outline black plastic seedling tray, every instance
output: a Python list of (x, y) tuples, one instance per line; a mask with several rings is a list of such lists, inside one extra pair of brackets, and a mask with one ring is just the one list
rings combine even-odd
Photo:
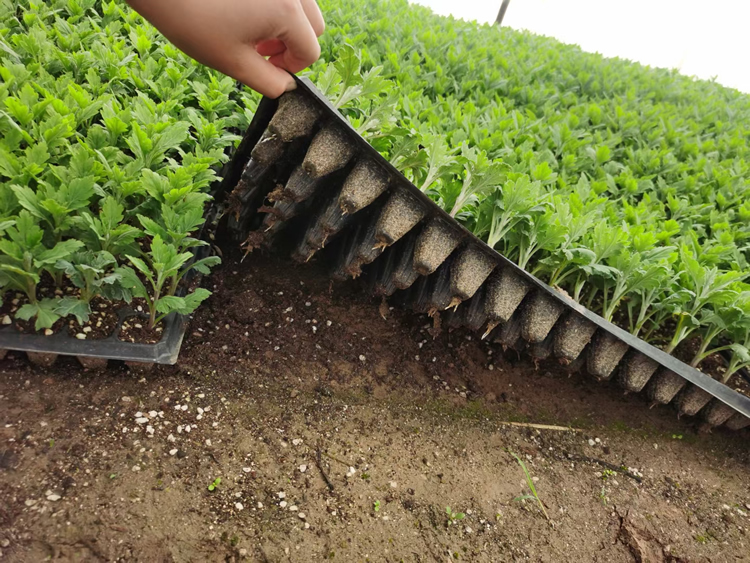
[[(22, 333), (11, 324), (0, 328), (0, 360), (10, 351), (25, 352), (32, 363), (47, 367), (51, 366), (59, 356), (76, 356), (84, 367), (95, 368), (106, 367), (108, 360), (124, 361), (133, 368), (146, 368), (155, 364), (174, 365), (178, 359), (188, 320), (186, 316), (175, 313), (168, 314), (162, 322), (163, 329), (161, 341), (153, 344), (133, 343), (119, 339), (123, 321), (130, 317), (142, 317), (147, 321), (147, 316), (126, 305), (118, 310), (118, 323), (113, 333), (105, 338), (94, 340), (80, 340), (70, 335), (66, 326), (54, 334), (47, 336), (37, 333)], [(215, 200), (213, 204), (208, 206), (205, 214), (206, 222), (198, 236), (205, 240), (215, 225), (219, 207), (215, 201), (220, 200), (227, 184), (227, 179), (234, 176), (231, 161), (222, 168), (221, 180), (217, 181), (212, 190)], [(202, 258), (208, 255), (210, 248), (206, 246), (196, 248), (195, 255), (196, 259)], [(199, 282), (199, 276), (194, 272), (189, 272), (185, 277), (185, 282), (193, 283)]]
[(234, 188), (227, 201), (226, 227), (247, 252), (263, 247), (290, 252), (294, 260), (303, 263), (317, 254), (332, 265), (331, 276), (339, 280), (363, 275), (373, 292), (416, 311), (442, 317), (440, 321), (450, 327), (467, 327), (480, 333), (490, 341), (527, 353), (536, 361), (554, 357), (569, 371), (585, 370), (599, 380), (617, 380), (627, 392), (646, 394), (652, 404), (674, 404), (682, 416), (700, 415), (710, 425), (738, 430), (750, 425), (750, 399), (623, 330), (519, 268), (464, 228), (426, 196), (358, 135), (346, 120), (307, 79), (298, 79), (298, 89), (277, 100), (263, 99), (234, 159), (234, 176), (227, 183)]

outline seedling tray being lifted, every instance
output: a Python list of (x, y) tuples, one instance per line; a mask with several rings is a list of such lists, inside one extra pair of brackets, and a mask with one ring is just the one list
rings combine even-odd
[(569, 371), (585, 370), (598, 380), (615, 380), (628, 392), (645, 394), (653, 405), (673, 403), (681, 415), (700, 415), (710, 425), (738, 430), (750, 425), (750, 399), (623, 330), (535, 278), (485, 244), (448, 215), (371, 147), (308, 80), (300, 79), (297, 89), (276, 100), (263, 99), (234, 161), (235, 176), (226, 179), (234, 189), (228, 200), (227, 227), (246, 252), (262, 247), (290, 251), (293, 260), (304, 262), (317, 254), (332, 263), (332, 278), (345, 279), (364, 274), (372, 291), (421, 313), (442, 316), (442, 322), (451, 327), (468, 327), (494, 343), (528, 353), (535, 361), (554, 357)]

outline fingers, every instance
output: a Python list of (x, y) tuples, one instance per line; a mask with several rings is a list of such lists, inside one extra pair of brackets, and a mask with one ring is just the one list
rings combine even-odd
[(264, 57), (268, 57), (276, 55), (283, 53), (286, 49), (286, 47), (283, 42), (278, 39), (271, 39), (269, 40), (261, 41), (256, 45), (256, 49), (259, 54)]
[(270, 98), (276, 98), (287, 91), (293, 90), (296, 86), (293, 78), (284, 70), (275, 66), (260, 55), (255, 49), (248, 48), (236, 71), (232, 73), (233, 77), (261, 94)]
[(271, 56), (270, 62), (291, 72), (296, 73), (306, 68), (316, 61), (320, 55), (320, 48), (315, 31), (308, 17), (301, 4), (297, 4), (290, 14), (287, 24), (278, 38), (287, 46), (284, 52)]
[(320, 37), (323, 33), (325, 29), (325, 23), (320, 9), (315, 0), (301, 0), (302, 7), (317, 37)]

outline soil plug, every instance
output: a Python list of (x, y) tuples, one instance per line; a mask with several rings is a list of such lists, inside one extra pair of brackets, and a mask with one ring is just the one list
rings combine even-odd
[(524, 280), (509, 268), (504, 268), (495, 271), (488, 281), (486, 295), (485, 308), (489, 321), (487, 329), (483, 337), (484, 338), (499, 324), (508, 322), (531, 288), (530, 284)]
[(750, 419), (742, 414), (737, 412), (736, 412), (726, 421), (726, 427), (732, 430), (740, 430), (746, 427), (750, 426)]
[(428, 300), (428, 313), (432, 318), (440, 311), (447, 309), (451, 304), (451, 298), (452, 294), (451, 285), (451, 260), (446, 260), (436, 273), (428, 278), (433, 281), (431, 294)]
[(538, 362), (546, 359), (552, 355), (554, 341), (554, 337), (551, 333), (541, 342), (534, 343), (529, 345), (528, 350), (529, 355), (531, 356), (536, 366), (538, 367)]
[(298, 166), (293, 172), (283, 190), (281, 198), (290, 200), (298, 203), (309, 199), (316, 191), (319, 186), (320, 182), (311, 176), (304, 170), (302, 166)]
[(374, 282), (372, 286), (372, 291), (376, 296), (387, 297), (393, 294), (397, 289), (393, 281), (393, 276), (399, 257), (399, 253), (397, 247), (391, 247), (385, 251), (383, 258), (376, 262), (377, 269), (375, 275), (373, 276)]
[(364, 227), (362, 223), (357, 223), (354, 228), (347, 231), (343, 236), (342, 246), (338, 253), (336, 263), (331, 274), (334, 279), (340, 281), (347, 280), (350, 276), (350, 272), (354, 266), (354, 262), (356, 259), (357, 243), (362, 231)]
[(652, 402), (652, 407), (658, 404), (669, 404), (679, 392), (686, 385), (686, 380), (677, 374), (669, 370), (663, 369), (658, 372), (656, 376), (652, 377), (647, 389), (647, 393)]
[[(417, 279), (419, 275), (414, 267), (414, 254), (417, 241), (417, 235), (413, 230), (403, 239), (404, 243), (400, 248), (393, 277), (393, 282), (397, 289), (406, 289), (412, 285)], [(396, 246), (391, 248), (397, 248)]]
[(268, 128), (269, 132), (276, 135), (285, 143), (289, 142), (296, 138), (306, 136), (310, 134), (320, 114), (320, 109), (301, 92), (291, 91), (280, 96), (278, 108), (270, 122)]
[(346, 166), (354, 154), (354, 145), (336, 126), (327, 126), (315, 135), (302, 164), (302, 168), (311, 178), (319, 179)]
[(317, 249), (310, 245), (306, 237), (302, 237), (300, 241), (296, 246), (291, 256), (293, 260), (299, 263), (305, 263), (309, 261), (315, 253)]
[(414, 258), (414, 266), (419, 275), (429, 275), (437, 269), (457, 247), (463, 237), (454, 228), (450, 228), (445, 222), (439, 219), (433, 219), (422, 232), (417, 240)]
[(396, 190), (386, 203), (377, 223), (376, 234), (377, 245), (384, 248), (395, 243), (419, 223), (426, 213), (421, 204), (404, 190)]
[(705, 408), (704, 408), (702, 413), (705, 421), (712, 427), (716, 427), (720, 426), (729, 420), (736, 412), (735, 410), (717, 399), (715, 399)]
[(712, 396), (695, 385), (691, 385), (684, 389), (678, 398), (678, 403), (679, 415), (695, 416), (712, 398)]
[(626, 361), (621, 373), (620, 380), (621, 386), (628, 392), (640, 392), (646, 385), (659, 366), (659, 364), (647, 356), (639, 352), (634, 352)]
[(497, 334), (494, 338), (494, 341), (502, 346), (504, 351), (510, 348), (517, 350), (521, 350), (526, 345), (521, 336), (522, 319), (520, 314), (513, 316), (509, 321), (504, 324), (497, 330)]
[(485, 304), (486, 284), (483, 284), (468, 302), (463, 303), (462, 307), (466, 309), (464, 318), (465, 326), (472, 331), (477, 331), (481, 330), (487, 320), (487, 316), (484, 304)]
[(27, 352), (27, 355), (30, 361), (34, 364), (41, 367), (51, 367), (57, 359), (58, 355), (54, 353), (31, 352)]
[(541, 291), (537, 291), (532, 297), (523, 319), (522, 335), (530, 344), (539, 343), (545, 340), (555, 324), (564, 310), (564, 305), (552, 297)]
[(494, 259), (471, 243), (463, 249), (456, 260), (451, 277), (451, 284), (452, 300), (449, 306), (456, 306), (463, 301), (470, 299), (497, 265)]
[(345, 181), (339, 200), (339, 204), (342, 211), (347, 214), (353, 214), (371, 204), (385, 191), (388, 185), (388, 179), (384, 172), (372, 160), (360, 160)]
[(629, 348), (627, 344), (609, 333), (602, 331), (596, 334), (592, 343), (592, 347), (588, 357), (587, 367), (589, 372), (598, 379), (602, 380), (606, 380), (610, 379), (616, 367)]
[(247, 173), (253, 162), (260, 167), (266, 168), (270, 165), (279, 160), (284, 154), (285, 145), (281, 138), (267, 129), (261, 138), (251, 152), (251, 159), (246, 167), (244, 175)]
[(590, 340), (596, 330), (596, 325), (578, 313), (570, 312), (555, 330), (554, 354), (562, 364), (568, 364), (576, 360)]

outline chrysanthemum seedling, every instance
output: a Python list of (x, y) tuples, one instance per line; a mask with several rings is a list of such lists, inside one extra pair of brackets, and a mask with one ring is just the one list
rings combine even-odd
[(221, 482), (221, 478), (217, 477), (213, 482), (209, 484), (207, 488), (211, 492), (212, 492), (218, 488)]

